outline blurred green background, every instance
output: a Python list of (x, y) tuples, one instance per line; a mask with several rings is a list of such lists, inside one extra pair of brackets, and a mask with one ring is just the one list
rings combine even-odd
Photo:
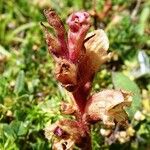
[[(65, 23), (66, 18), (72, 11), (85, 10), (92, 14), (94, 10), (99, 14), (104, 14), (104, 16), (100, 15), (96, 17), (92, 17), (93, 24), (99, 28), (103, 28), (107, 32), (110, 42), (110, 50), (113, 55), (111, 61), (102, 66), (94, 81), (93, 87), (93, 91), (98, 91), (104, 88), (122, 88), (133, 92), (133, 102), (131, 108), (128, 110), (130, 126), (126, 131), (121, 131), (114, 135), (114, 140), (111, 145), (108, 145), (108, 140), (110, 141), (101, 130), (103, 127), (100, 123), (93, 125), (92, 130), (93, 149), (127, 149), (150, 150), (150, 62), (150, 1), (148, 0), (93, 0), (31, 0), (0, 0), (0, 150), (42, 150), (51, 149), (51, 142), (48, 142), (44, 135), (44, 129), (47, 123), (52, 123), (59, 119), (67, 116), (62, 116), (59, 110), (60, 101), (67, 98), (64, 92), (56, 82), (53, 76), (54, 63), (48, 53), (40, 24), (41, 21), (47, 24), (42, 10), (49, 7), (55, 9)], [(109, 2), (110, 8), (105, 12), (106, 6)], [(95, 29), (93, 25), (91, 29)]]

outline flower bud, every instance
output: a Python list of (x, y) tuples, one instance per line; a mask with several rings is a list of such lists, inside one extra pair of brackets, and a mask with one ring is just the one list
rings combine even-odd
[(129, 126), (129, 127), (126, 132), (127, 132), (127, 135), (131, 137), (134, 136), (135, 132), (135, 131), (132, 126)]
[(68, 19), (67, 21), (68, 27), (69, 25), (68, 40), (69, 56), (70, 60), (75, 63), (78, 61), (83, 52), (84, 42), (85, 37), (89, 28), (90, 28), (90, 18), (88, 13), (86, 12), (77, 12), (72, 14), (71, 14)]
[(111, 130), (109, 130), (101, 128), (100, 131), (101, 135), (104, 136), (108, 136), (111, 132)]
[(139, 111), (137, 111), (134, 116), (134, 119), (138, 121), (141, 121), (145, 119), (145, 116)]

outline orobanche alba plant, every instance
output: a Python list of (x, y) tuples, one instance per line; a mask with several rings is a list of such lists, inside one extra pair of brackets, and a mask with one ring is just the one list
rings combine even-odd
[(73, 119), (62, 119), (47, 127), (46, 126), (45, 133), (46, 137), (53, 142), (53, 150), (68, 150), (73, 149), (75, 145), (80, 148), (84, 150), (91, 150), (92, 148), (90, 132), (91, 128), (91, 125), (101, 120), (105, 126), (109, 127), (113, 127), (117, 125), (126, 125), (128, 118), (127, 114), (124, 109), (125, 106), (131, 106), (131, 95), (128, 91), (109, 89), (105, 89), (97, 93), (91, 93), (92, 83), (95, 75), (99, 69), (102, 64), (109, 60), (110, 56), (107, 52), (109, 46), (109, 42), (106, 33), (101, 29), (95, 30), (88, 33), (88, 31), (91, 25), (90, 19), (90, 15), (86, 12), (76, 12), (71, 14), (66, 21), (68, 26), (68, 31), (67, 33), (62, 22), (60, 18), (55, 11), (51, 10), (45, 10), (44, 13), (50, 26), (54, 29), (55, 36), (50, 33), (47, 28), (42, 24), (44, 28), (46, 42), (48, 46), (48, 50), (54, 60), (55, 64), (55, 77), (58, 82), (68, 91), (68, 94), (73, 102), (74, 103), (70, 104), (62, 102), (61, 109), (62, 113), (67, 114), (74, 115)]

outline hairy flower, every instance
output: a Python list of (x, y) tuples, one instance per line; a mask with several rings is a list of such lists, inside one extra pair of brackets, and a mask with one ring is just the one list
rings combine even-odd
[(93, 60), (93, 64), (94, 68), (96, 68), (96, 71), (98, 67), (99, 69), (99, 66), (108, 60), (109, 60), (110, 56), (110, 54), (108, 55), (107, 51), (109, 47), (109, 41), (107, 36), (105, 32), (101, 29), (97, 30), (96, 30), (92, 32), (88, 33), (85, 39), (85, 43), (84, 44), (86, 48), (86, 51), (87, 55), (91, 56)]
[(85, 84), (86, 83), (90, 81), (92, 81), (93, 77), (97, 71), (98, 71), (100, 66), (105, 62), (110, 59), (110, 54), (107, 53), (107, 51), (109, 47), (109, 42), (106, 34), (103, 30), (99, 29), (100, 30), (91, 31), (93, 32), (88, 33), (86, 37), (85, 36), (84, 44), (86, 51), (84, 56), (80, 61), (78, 65), (79, 67), (78, 66), (79, 71), (78, 76), (82, 78), (80, 78), (81, 83)]
[(69, 53), (69, 57), (71, 61), (76, 62), (78, 61), (81, 55), (84, 51), (84, 46), (83, 48), (84, 44), (83, 43), (88, 30), (90, 27), (90, 18), (88, 13), (86, 12), (78, 12), (71, 14), (68, 19), (67, 22), (67, 23), (69, 27), (68, 36), (68, 43)]
[(67, 150), (71, 150), (74, 145), (75, 144), (79, 145), (79, 146), (84, 144), (83, 141), (84, 140), (86, 139), (86, 133), (82, 124), (76, 121), (64, 119), (64, 120), (57, 121), (57, 122), (51, 125), (46, 127), (45, 130), (45, 135), (50, 141), (52, 138), (53, 142), (53, 149), (58, 150), (64, 149)]
[(109, 126), (115, 125), (114, 122), (115, 121), (121, 123), (126, 121), (127, 119), (127, 115), (124, 109), (125, 106), (130, 106), (131, 104), (131, 97), (129, 93), (124, 91), (114, 90), (104, 90), (100, 92), (92, 95), (89, 99), (86, 108), (86, 112), (89, 119), (89, 120), (93, 121), (97, 121), (102, 120), (104, 124), (108, 125)]

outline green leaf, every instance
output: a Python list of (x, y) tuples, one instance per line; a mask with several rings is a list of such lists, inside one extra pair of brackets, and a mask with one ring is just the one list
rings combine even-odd
[(23, 91), (24, 87), (25, 77), (24, 72), (25, 71), (21, 70), (18, 75), (16, 81), (14, 92), (17, 94), (18, 94)]
[(112, 74), (112, 81), (115, 88), (116, 89), (121, 89), (131, 92), (133, 95), (132, 105), (127, 110), (128, 113), (130, 118), (133, 117), (134, 113), (140, 108), (141, 104), (141, 99), (140, 90), (136, 83), (128, 78), (128, 77), (121, 73), (117, 72), (116, 72)]
[(150, 8), (149, 7), (145, 7), (142, 11), (141, 13), (139, 25), (138, 33), (141, 35), (145, 34), (144, 33), (145, 28), (146, 24), (148, 21), (148, 19), (150, 15)]
[(11, 137), (15, 138), (16, 136), (15, 132), (14, 131), (10, 126), (11, 125), (6, 124), (3, 124), (3, 133), (7, 138), (10, 137)]
[(16, 135), (17, 136), (21, 136), (26, 134), (27, 132), (27, 128), (26, 124), (20, 121), (13, 121), (10, 126), (11, 126), (11, 127)]
[(2, 76), (0, 76), (0, 103), (4, 102), (3, 101), (3, 96), (4, 98), (7, 92), (7, 83), (6, 79)]
[(3, 56), (10, 57), (11, 56), (11, 52), (10, 54), (1, 44), (0, 47), (0, 55), (5, 55)]

